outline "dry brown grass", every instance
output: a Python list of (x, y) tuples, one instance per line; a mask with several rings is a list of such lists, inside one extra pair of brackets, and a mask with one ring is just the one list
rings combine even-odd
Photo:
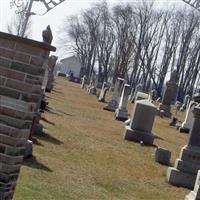
[[(185, 189), (171, 186), (165, 180), (166, 171), (167, 167), (154, 162), (154, 147), (141, 146), (140, 144), (122, 140), (123, 123), (115, 120), (114, 119), (113, 113), (103, 110), (105, 103), (99, 103), (94, 95), (88, 95), (85, 91), (81, 89), (79, 84), (72, 83), (67, 81), (63, 78), (56, 78), (55, 90), (50, 94), (48, 99), (50, 108), (44, 115), (45, 120), (41, 121), (45, 128), (46, 135), (38, 139), (38, 144), (34, 146), (34, 153), (35, 159), (31, 159), (25, 162), (24, 166), (22, 167), (15, 195), (15, 200), (84, 200), (140, 200), (175, 200), (184, 199), (184, 197), (189, 191)], [(155, 144), (172, 150), (172, 163), (178, 155), (180, 149), (186, 142), (187, 135), (181, 134), (168, 125), (168, 120), (156, 117), (153, 132), (159, 137), (155, 140)], [(133, 105), (129, 104), (129, 111), (130, 113)]]

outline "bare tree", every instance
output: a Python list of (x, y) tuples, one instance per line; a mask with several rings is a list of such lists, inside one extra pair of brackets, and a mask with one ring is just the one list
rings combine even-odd
[[(7, 29), (8, 33), (15, 35), (20, 36), (20, 33), (22, 26), (24, 18), (24, 14), (23, 13), (19, 13), (15, 15), (12, 19), (8, 25), (7, 23)], [(31, 28), (32, 24), (31, 19), (29, 19), (26, 29), (24, 37), (30, 37), (31, 35)]]
[(96, 5), (96, 11), (97, 9), (100, 13), (100, 20), (101, 22), (98, 27), (96, 34), (97, 44), (96, 49), (97, 47), (97, 55), (98, 61), (99, 75), (100, 81), (107, 81), (108, 79), (108, 74), (110, 70), (111, 65), (110, 65), (112, 53), (113, 48), (115, 40), (115, 37), (113, 29), (113, 25), (111, 20), (111, 16), (106, 2), (104, 2)]
[(174, 8), (171, 12), (160, 9), (155, 9), (152, 1), (148, 2), (143, 0), (141, 3), (136, 3), (132, 5), (126, 4), (120, 4), (109, 10), (106, 2), (95, 4), (90, 8), (82, 12), (80, 16), (72, 17), (67, 21), (70, 26), (65, 26), (65, 30), (73, 43), (73, 50), (78, 56), (85, 70), (84, 72), (89, 78), (94, 71), (94, 64), (98, 61), (98, 74), (103, 76), (102, 81), (108, 79), (108, 74), (111, 70), (114, 84), (117, 77), (122, 77), (133, 86), (142, 82), (144, 90), (148, 90), (152, 87), (156, 89), (160, 96), (166, 78), (172, 70), (177, 69), (177, 81), (179, 84), (178, 99), (181, 101), (186, 93), (192, 94), (199, 83), (200, 77), (199, 73), (200, 65), (200, 43), (199, 18), (194, 12)]
[(115, 36), (114, 52), (115, 64), (113, 82), (115, 82), (116, 78), (119, 77), (128, 78), (128, 72), (129, 66), (133, 52), (134, 48), (133, 37), (133, 33), (132, 35), (133, 29), (132, 22), (133, 16), (133, 12), (132, 7), (128, 4), (126, 5), (119, 5), (114, 7), (113, 10), (113, 17)]

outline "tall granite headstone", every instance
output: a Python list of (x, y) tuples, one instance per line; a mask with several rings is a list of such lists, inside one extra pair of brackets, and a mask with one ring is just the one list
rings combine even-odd
[(81, 87), (82, 89), (86, 88), (86, 75), (84, 75), (81, 79), (82, 83), (81, 81)]
[(142, 84), (138, 84), (135, 89), (134, 92), (134, 93), (131, 99), (131, 102), (134, 103), (137, 93), (138, 92), (142, 92)]
[(53, 88), (54, 74), (54, 70), (56, 63), (56, 62), (58, 58), (57, 56), (53, 56), (53, 55), (49, 57), (48, 64), (48, 79), (46, 89), (45, 91), (47, 92), (51, 92)]
[(119, 104), (118, 108), (117, 109), (115, 112), (115, 117), (117, 120), (126, 121), (128, 118), (127, 104), (128, 102), (128, 96), (130, 92), (130, 85), (126, 84), (125, 84), (123, 89)]
[(114, 91), (110, 100), (108, 103), (109, 104), (105, 107), (103, 108), (106, 110), (110, 111), (115, 112), (116, 108), (117, 110), (118, 104), (118, 103), (121, 91), (123, 86), (124, 81), (125, 80), (121, 78), (117, 78), (115, 85)]
[(161, 104), (159, 106), (159, 111), (164, 110), (164, 112), (165, 116), (170, 118), (171, 116), (171, 105), (173, 100), (175, 99), (178, 87), (177, 80), (177, 71), (175, 70), (171, 73), (171, 77), (169, 81), (167, 82), (166, 83), (166, 90), (165, 90)]
[(193, 112), (192, 114), (192, 112), (195, 106), (197, 106), (198, 103), (197, 103), (193, 101), (191, 101), (188, 107), (186, 114), (185, 119), (181, 126), (179, 130), (181, 131), (179, 132), (189, 133), (190, 129), (192, 125)]
[(186, 110), (188, 107), (191, 99), (190, 95), (186, 95), (184, 101), (184, 102), (181, 108), (179, 109), (182, 111)]
[(102, 86), (102, 87), (98, 100), (100, 102), (105, 102), (105, 97), (108, 90), (108, 87), (106, 82), (104, 82)]

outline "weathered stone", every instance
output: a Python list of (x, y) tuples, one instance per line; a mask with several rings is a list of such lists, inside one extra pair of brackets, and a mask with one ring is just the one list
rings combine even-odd
[(193, 95), (193, 100), (198, 103), (200, 103), (200, 93), (197, 93)]
[(180, 111), (184, 111), (184, 110), (188, 109), (189, 104), (191, 99), (190, 95), (186, 95), (184, 101), (183, 105), (181, 106)]
[(108, 103), (109, 104), (105, 107), (103, 108), (106, 110), (110, 111), (115, 112), (115, 110), (116, 110), (118, 106), (118, 102), (121, 92), (124, 80), (125, 79), (118, 78), (116, 81), (114, 91), (110, 100)]
[(97, 90), (96, 89), (94, 86), (92, 86), (88, 89), (88, 93), (91, 94), (96, 95)]
[(85, 75), (80, 79), (82, 80), (81, 87), (83, 90), (86, 86), (86, 75)]
[(158, 112), (161, 118), (163, 118), (165, 115), (165, 111), (163, 110), (159, 110), (156, 112)]
[(128, 100), (131, 101), (134, 95), (134, 93), (135, 89), (133, 88), (131, 88), (131, 90)]
[(36, 124), (34, 132), (34, 135), (39, 136), (41, 136), (43, 133), (43, 125), (39, 123), (37, 124)]
[(191, 191), (187, 196), (186, 194), (185, 200), (199, 200), (200, 198), (200, 170), (198, 170), (198, 173), (196, 178), (195, 185), (193, 191)]
[(27, 158), (32, 156), (33, 150), (33, 142), (31, 140), (27, 140), (25, 147), (25, 151), (24, 158)]
[(176, 82), (177, 80), (176, 75), (177, 77), (177, 71), (173, 71), (171, 75), (171, 76), (170, 80), (166, 83), (166, 89), (164, 93), (163, 100), (162, 98), (162, 102), (159, 106), (159, 110), (164, 110), (165, 112), (165, 116), (170, 118), (171, 116), (171, 104), (172, 102), (175, 98), (178, 86)]
[(98, 100), (100, 102), (105, 102), (105, 97), (108, 90), (108, 87), (106, 82), (104, 82), (102, 86), (102, 87)]
[(130, 90), (130, 86), (131, 85), (125, 84), (123, 89), (119, 104), (119, 105), (115, 112), (115, 117), (117, 120), (124, 121), (128, 119), (128, 113), (127, 109), (128, 97)]
[(45, 91), (47, 92), (51, 92), (53, 88), (54, 84), (53, 86), (54, 78), (54, 71), (58, 57), (54, 55), (51, 55), (48, 60), (48, 80)]
[(171, 122), (168, 124), (171, 126), (176, 126), (177, 124), (178, 119), (176, 117), (172, 117)]
[(180, 128), (181, 129), (179, 129), (182, 134), (182, 132), (187, 133), (189, 133), (190, 127), (191, 129), (192, 122), (193, 114), (192, 112), (195, 106), (197, 106), (197, 103), (193, 101), (191, 101), (188, 107), (186, 114), (185, 119)]
[(155, 152), (155, 161), (161, 164), (168, 165), (170, 164), (171, 152), (168, 150), (164, 148), (158, 147)]
[(158, 92), (154, 89), (150, 91), (150, 95), (152, 100), (155, 101), (156, 101), (158, 97), (157, 93)]
[(179, 159), (177, 159), (174, 167), (168, 168), (167, 173), (167, 179), (170, 184), (178, 186), (186, 187), (192, 189), (193, 189), (195, 183), (195, 179), (197, 174), (197, 172), (200, 167), (200, 136), (199, 132), (200, 128), (200, 104), (194, 108), (193, 113), (193, 120), (192, 125), (190, 130), (189, 139), (187, 145), (183, 147), (180, 154)]
[(149, 99), (149, 95), (146, 93), (140, 92), (138, 91), (135, 97), (135, 101), (147, 99)]
[(135, 89), (134, 92), (134, 93), (131, 99), (131, 102), (134, 103), (137, 93), (137, 92), (141, 92), (142, 90), (142, 84), (138, 84)]
[(133, 141), (138, 142), (142, 141), (145, 144), (153, 145), (154, 137), (151, 131), (152, 131), (153, 124), (156, 113), (156, 107), (150, 101), (146, 100), (145, 100), (136, 101), (136, 102), (134, 106), (131, 118), (131, 121), (129, 125), (127, 126), (125, 126), (124, 135), (124, 139)]

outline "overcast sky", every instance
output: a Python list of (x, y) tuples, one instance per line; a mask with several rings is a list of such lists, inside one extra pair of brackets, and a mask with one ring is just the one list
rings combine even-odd
[[(41, 41), (42, 39), (42, 30), (44, 30), (48, 24), (50, 25), (53, 33), (54, 39), (52, 44), (56, 46), (57, 46), (56, 41), (56, 39), (55, 39), (59, 29), (62, 25), (62, 21), (67, 17), (65, 16), (69, 16), (73, 14), (78, 14), (81, 10), (86, 8), (90, 6), (91, 3), (97, 2), (99, 1), (91, 0), (64, 0), (66, 1), (62, 3), (43, 16), (38, 16), (36, 15), (32, 16), (32, 38), (36, 40)], [(10, 6), (10, 2), (13, 0), (0, 0), (0, 31), (2, 31), (7, 32), (6, 27), (7, 29), (7, 24), (13, 19), (11, 18), (15, 15), (15, 11), (16, 9), (14, 6), (11, 10)], [(161, 6), (166, 8), (167, 7), (174, 3), (178, 6), (182, 6), (184, 3), (180, 0), (155, 0), (155, 3)], [(41, 2), (34, 2), (34, 5), (32, 11), (36, 13), (41, 13), (45, 10)], [(138, 0), (107, 0), (107, 1), (111, 6), (117, 3), (122, 2), (126, 2), (133, 3), (137, 1)]]

